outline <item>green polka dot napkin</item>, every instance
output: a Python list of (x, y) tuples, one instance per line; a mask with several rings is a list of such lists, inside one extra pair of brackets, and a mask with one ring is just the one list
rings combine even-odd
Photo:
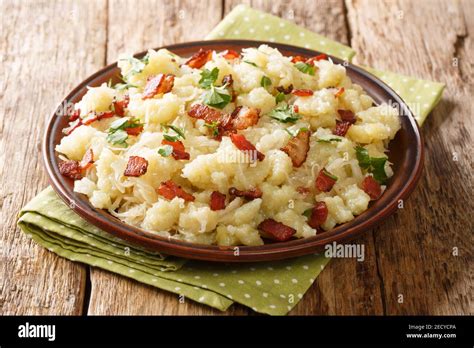
[[(101, 268), (177, 294), (177, 301), (188, 298), (224, 311), (236, 301), (258, 312), (274, 315), (284, 315), (296, 305), (323, 269), (329, 260), (322, 255), (315, 254), (293, 259), (275, 262), (246, 264), (222, 264), (187, 260), (151, 252), (129, 244), (103, 231), (88, 223), (71, 210), (55, 193), (50, 186), (40, 193), (21, 210), (18, 223), (21, 229), (40, 245), (65, 258)], [(244, 38), (265, 40), (292, 44), (314, 49), (348, 60), (356, 53), (348, 47), (311, 32), (283, 19), (254, 10), (240, 4), (207, 36), (207, 39), (224, 38)], [(420, 125), (440, 99), (444, 85), (391, 73), (368, 69), (389, 84), (412, 108)]]

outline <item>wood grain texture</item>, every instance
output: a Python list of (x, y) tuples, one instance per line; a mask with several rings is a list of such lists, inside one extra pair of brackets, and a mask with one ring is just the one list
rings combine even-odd
[(472, 131), (473, 53), (472, 38), (474, 7), (473, 1), (456, 2), (452, 1), (394, 1), (388, 2), (348, 1), (349, 23), (352, 29), (351, 45), (358, 53), (357, 62), (378, 68), (385, 69), (446, 83), (444, 98), (423, 126), (426, 148), (425, 171), (416, 191), (404, 205), (404, 209), (389, 219), (375, 233), (377, 260), (384, 291), (386, 314), (474, 314), (472, 274), (473, 270), (472, 175)]
[(16, 227), (17, 214), (21, 207), (47, 185), (40, 154), (40, 140), (46, 119), (59, 101), (78, 82), (102, 66), (103, 61), (105, 36), (96, 33), (104, 24), (105, 1), (86, 2), (79, 6), (70, 1), (53, 2), (37, 1), (22, 2), (1, 1), (2, 22), (1, 38), (0, 91), (1, 108), (0, 115), (0, 199), (2, 231), (1, 235), (0, 314), (81, 314), (86, 276), (86, 268), (80, 264), (70, 262), (39, 247)]
[[(352, 259), (333, 259), (291, 314), (309, 315), (358, 314), (474, 314), (473, 295), (473, 225), (470, 215), (472, 211), (472, 122), (474, 4), (471, 0), (449, 1), (395, 1), (249, 0), (166, 1), (162, 0), (30, 1), (18, 3), (12, 0), (5, 0), (0, 4), (2, 15), (0, 81), (0, 191), (1, 222), (0, 314), (80, 314), (85, 307), (85, 314), (249, 315), (255, 313), (237, 304), (224, 313), (190, 301), (180, 304), (176, 295), (100, 270), (69, 262), (41, 249), (16, 228), (16, 215), (20, 208), (47, 184), (39, 154), (40, 131), (53, 107), (72, 87), (107, 63), (114, 61), (121, 52), (133, 53), (160, 45), (201, 39), (237, 4), (244, 3), (290, 20), (309, 29), (351, 46), (357, 51), (356, 62), (371, 66), (447, 83), (444, 98), (423, 127), (426, 147), (425, 171), (417, 189), (402, 210), (387, 220), (385, 224), (354, 242), (365, 245), (365, 262)], [(90, 293), (85, 290), (90, 277)]]

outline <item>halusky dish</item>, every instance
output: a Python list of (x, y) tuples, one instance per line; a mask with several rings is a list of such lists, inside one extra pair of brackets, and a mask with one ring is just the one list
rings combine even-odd
[(263, 45), (238, 52), (230, 50), (219, 52), (201, 50), (190, 58), (182, 58), (165, 49), (150, 51), (142, 59), (123, 57), (118, 60), (122, 82), (90, 88), (69, 116), (70, 122), (56, 151), (60, 154), (60, 173), (74, 180), (74, 191), (86, 195), (94, 208), (105, 209), (122, 221), (162, 236), (197, 243), (224, 245), (261, 245), (269, 241), (281, 242), (296, 238), (307, 238), (347, 222), (368, 209), (371, 200), (377, 200), (384, 192), (386, 180), (394, 174), (386, 155), (388, 144), (401, 127), (397, 110), (387, 105), (376, 105), (360, 86), (352, 83), (344, 66), (335, 64), (325, 54), (314, 57), (285, 57), (276, 49)]

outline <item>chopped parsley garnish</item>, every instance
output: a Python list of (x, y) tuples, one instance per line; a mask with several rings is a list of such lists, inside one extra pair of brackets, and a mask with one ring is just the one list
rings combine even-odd
[(261, 81), (260, 83), (262, 87), (266, 88), (270, 86), (271, 86), (272, 82), (270, 78), (266, 76), (262, 76)]
[(173, 148), (171, 145), (165, 145), (161, 147), (160, 147), (158, 151), (158, 152), (161, 156), (166, 157), (170, 156), (173, 152), (174, 149)]
[(255, 63), (250, 61), (244, 60), (243, 61), (243, 62), (253, 66), (256, 67), (258, 67)]
[(130, 76), (130, 75), (134, 75), (142, 72), (149, 61), (149, 54), (147, 54), (141, 59), (140, 59), (133, 57), (123, 58), (119, 60), (125, 60), (129, 62), (131, 66), (130, 70), (124, 78), (125, 82), (127, 82), (127, 81)]
[(298, 119), (299, 121), (300, 116), (299, 114), (295, 112), (293, 107), (289, 105), (285, 105), (274, 109), (270, 112), (269, 116), (283, 123), (295, 123)]
[(113, 122), (110, 126), (108, 130), (108, 134), (106, 140), (112, 144), (122, 146), (127, 146), (126, 140), (128, 139), (128, 135), (125, 129), (132, 128), (143, 127), (143, 124), (139, 122), (140, 121), (136, 119), (132, 119), (124, 117)]
[(311, 75), (315, 75), (315, 67), (309, 64), (302, 62), (297, 62), (296, 64), (295, 62), (295, 67), (300, 71), (307, 74)]
[(320, 143), (327, 143), (336, 142), (340, 142), (343, 140), (340, 138), (330, 138), (328, 139), (318, 139), (317, 142)]
[(175, 135), (165, 134), (163, 134), (164, 139), (173, 142), (179, 141), (180, 138), (185, 139), (184, 130), (176, 126), (172, 125), (161, 124), (161, 128), (166, 131), (170, 130), (174, 131)]
[(285, 94), (281, 92), (279, 92), (275, 97), (276, 104), (277, 104), (285, 100)]
[(210, 123), (205, 123), (204, 126), (208, 128), (212, 131), (213, 136), (218, 136), (219, 134), (219, 122), (217, 121), (213, 121)]
[(387, 160), (387, 157), (370, 157), (368, 150), (361, 146), (358, 146), (355, 148), (356, 152), (356, 156), (358, 160), (360, 168), (367, 169), (371, 173), (372, 173), (375, 180), (382, 184), (386, 182), (387, 176), (385, 170), (385, 164)]
[(205, 69), (201, 72), (201, 79), (199, 80), (199, 84), (202, 88), (206, 89), (210, 89), (214, 84), (218, 77), (219, 71), (220, 70), (216, 67), (211, 70)]
[(203, 99), (204, 104), (213, 107), (220, 109), (223, 109), (227, 104), (231, 102), (232, 98), (228, 93), (226, 87), (226, 85), (220, 87), (216, 87), (211, 85), (210, 89), (205, 95)]

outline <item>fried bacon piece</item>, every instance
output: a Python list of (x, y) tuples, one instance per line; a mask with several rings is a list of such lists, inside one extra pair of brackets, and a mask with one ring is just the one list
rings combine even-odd
[(285, 94), (289, 94), (291, 93), (293, 89), (293, 85), (292, 84), (290, 85), (286, 88), (282, 86), (275, 87), (277, 91)]
[(302, 56), (297, 55), (297, 56), (292, 57), (291, 62), (294, 63), (301, 62), (305, 62), (306, 58), (305, 58)]
[(310, 130), (300, 130), (297, 135), (291, 138), (285, 147), (281, 148), (282, 151), (288, 154), (292, 161), (294, 167), (299, 167), (303, 164), (306, 159), (309, 150)]
[(94, 156), (92, 148), (89, 148), (84, 155), (80, 163), (79, 163), (81, 170), (86, 170), (91, 167), (94, 162)]
[(319, 191), (326, 192), (330, 192), (337, 180), (337, 179), (323, 168), (319, 173), (315, 183), (316, 183), (316, 187)]
[(260, 109), (251, 107), (246, 107), (238, 106), (231, 115), (233, 119), (232, 124), (233, 128), (237, 130), (242, 130), (254, 125), (258, 123), (260, 115)]
[(312, 57), (306, 60), (306, 63), (309, 64), (314, 65), (314, 62), (317, 61), (323, 60), (327, 60), (327, 55), (325, 54), (321, 54), (314, 57)]
[[(240, 134), (230, 134), (230, 137), (232, 142), (238, 149), (242, 151), (247, 152), (250, 154), (252, 159), (256, 157), (259, 161), (263, 161), (265, 157), (265, 155), (256, 149), (254, 145), (247, 140), (244, 135)], [(256, 156), (252, 155), (256, 153)]]
[(342, 88), (339, 88), (337, 92), (336, 92), (334, 96), (336, 97), (334, 98), (337, 98), (341, 96), (345, 91), (344, 87), (340, 87)]
[(296, 232), (296, 230), (282, 223), (276, 221), (272, 219), (266, 219), (258, 225), (258, 229), (264, 232), (273, 239), (277, 241), (282, 242), (286, 241), (292, 238), (292, 237)]
[(225, 207), (225, 205), (226, 195), (221, 193), (217, 191), (213, 191), (211, 195), (210, 206), (211, 210), (215, 211), (224, 209)]
[(79, 117), (79, 119), (77, 119), (69, 125), (69, 127), (63, 129), (63, 133), (66, 135), (70, 135), (73, 131), (82, 125), (82, 121)]
[(159, 75), (148, 78), (146, 85), (143, 92), (142, 99), (147, 99), (152, 98), (158, 94), (167, 93), (171, 91), (174, 85), (174, 75), (170, 74), (159, 74)]
[(356, 118), (355, 114), (351, 110), (347, 110), (339, 109), (337, 111), (342, 120), (343, 121), (351, 123), (349, 124), (353, 124), (356, 122)]
[(369, 195), (372, 200), (375, 200), (379, 198), (382, 194), (381, 186), (380, 185), (373, 177), (369, 175), (364, 178), (361, 185), (363, 190)]
[(146, 173), (148, 165), (148, 161), (144, 158), (139, 156), (130, 156), (128, 161), (127, 166), (124, 172), (124, 176), (137, 177), (144, 175)]
[(292, 94), (296, 96), (305, 97), (312, 96), (314, 92), (312, 90), (308, 89), (293, 89), (291, 92)]
[(88, 117), (82, 120), (82, 124), (87, 125), (89, 125), (96, 121), (99, 121), (103, 119), (110, 118), (115, 116), (114, 112), (110, 111), (105, 111), (107, 112), (94, 112), (94, 116)]
[(226, 59), (228, 60), (232, 60), (240, 57), (240, 55), (237, 51), (230, 49), (227, 50), (222, 52), (222, 56)]
[(239, 190), (235, 187), (231, 187), (230, 189), (229, 187), (229, 193), (231, 196), (238, 197), (243, 197), (247, 199), (252, 199), (261, 198), (263, 194), (263, 192), (258, 188), (254, 188), (247, 190)]
[(298, 113), (299, 111), (299, 106), (297, 105), (293, 105), (293, 109), (295, 113)]
[(310, 217), (309, 217), (308, 221), (308, 225), (313, 228), (316, 229), (320, 227), (326, 220), (328, 216), (328, 210), (327, 206), (325, 202), (316, 202), (316, 205), (312, 208)]
[(82, 179), (83, 176), (82, 173), (81, 167), (78, 161), (71, 160), (67, 160), (59, 163), (59, 170), (61, 174), (72, 179), (77, 180)]
[(179, 160), (189, 160), (190, 158), (190, 154), (185, 151), (185, 149), (184, 144), (180, 141), (169, 141), (165, 139), (162, 140), (162, 145), (170, 145), (173, 149), (172, 155), (174, 159)]
[(137, 136), (143, 131), (143, 126), (138, 126), (140, 127), (125, 128), (125, 132), (126, 131), (128, 135)]
[(191, 194), (190, 194), (185, 191), (178, 185), (171, 180), (169, 180), (165, 182), (162, 182), (160, 186), (157, 190), (158, 193), (164, 197), (169, 200), (171, 200), (176, 197), (182, 198), (186, 201), (191, 201), (191, 202), (195, 200), (195, 197)]
[(192, 56), (189, 60), (185, 62), (185, 66), (186, 64), (192, 68), (198, 69), (200, 68), (209, 61), (212, 57), (212, 50), (204, 50), (201, 48), (197, 53)]
[(124, 99), (116, 101), (113, 102), (113, 108), (115, 112), (116, 115), (122, 117), (125, 115), (125, 108), (128, 106), (129, 102), (129, 97), (127, 94), (124, 98)]
[(339, 136), (345, 136), (347, 132), (351, 125), (351, 122), (345, 121), (341, 121), (337, 120), (335, 129), (333, 130), (333, 134)]

